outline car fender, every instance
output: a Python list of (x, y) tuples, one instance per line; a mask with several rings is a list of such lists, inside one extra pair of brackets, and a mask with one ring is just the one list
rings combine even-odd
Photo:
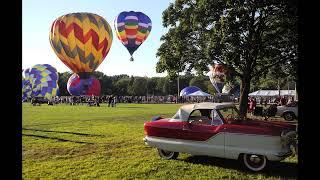
[(293, 110), (286, 110), (282, 112), (281, 115), (282, 116), (286, 113), (292, 113), (297, 117), (296, 111), (295, 113)]

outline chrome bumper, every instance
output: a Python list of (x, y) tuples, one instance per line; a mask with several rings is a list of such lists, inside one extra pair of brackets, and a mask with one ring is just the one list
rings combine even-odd
[(276, 156), (280, 158), (285, 158), (290, 156), (294, 154), (291, 150), (287, 152), (285, 152), (279, 153), (274, 156)]
[(148, 145), (148, 140), (145, 138), (143, 138), (144, 143), (147, 145)]

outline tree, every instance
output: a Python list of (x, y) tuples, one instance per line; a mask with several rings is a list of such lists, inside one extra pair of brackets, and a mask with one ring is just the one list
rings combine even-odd
[(158, 89), (159, 93), (159, 95), (164, 95), (168, 94), (168, 89), (166, 83), (167, 85), (167, 82), (165, 78), (159, 78), (156, 85), (156, 89)]
[(114, 94), (119, 95), (128, 95), (128, 92), (127, 91), (129, 86), (130, 80), (130, 78), (123, 78), (119, 80), (114, 84), (114, 85), (116, 92), (115, 90)]
[(64, 72), (62, 73), (58, 73), (58, 84), (59, 88), (60, 96), (68, 96), (69, 94), (69, 92), (67, 90), (67, 84), (69, 77), (73, 74), (70, 72)]
[(131, 95), (140, 96), (146, 96), (147, 82), (145, 78), (139, 77), (135, 77), (133, 83), (129, 88), (129, 92)]
[(198, 72), (207, 70), (207, 64), (220, 63), (227, 67), (236, 77), (240, 78), (241, 83), (240, 94), (240, 116), (246, 117), (248, 96), (250, 89), (251, 80), (262, 75), (267, 73), (269, 69), (275, 66), (294, 69), (288, 72), (294, 74), (297, 62), (297, 1), (259, 1), (245, 0), (239, 1), (219, 0), (177, 0), (168, 7), (163, 13), (163, 23), (164, 27), (169, 27), (169, 31), (160, 38), (163, 42), (158, 50), (157, 54), (160, 58), (156, 68), (159, 73), (166, 71), (171, 76), (182, 71), (191, 71), (192, 69)]
[(198, 87), (203, 91), (207, 91), (207, 86), (205, 82), (207, 79), (203, 76), (197, 76), (193, 78), (192, 78), (189, 83), (189, 86), (194, 86)]
[(113, 89), (113, 82), (114, 84), (113, 78), (105, 75), (103, 75), (101, 82), (100, 80), (101, 86), (101, 94), (104, 95), (108, 95), (113, 94), (114, 90)]
[(210, 81), (205, 81), (205, 84), (207, 88), (207, 93), (212, 94), (213, 95), (217, 93), (216, 89), (215, 89)]
[(157, 94), (157, 89), (156, 87), (157, 83), (157, 79), (160, 79), (156, 77), (151, 77), (153, 78), (148, 78), (147, 86), (149, 96), (150, 95), (155, 95), (156, 92)]

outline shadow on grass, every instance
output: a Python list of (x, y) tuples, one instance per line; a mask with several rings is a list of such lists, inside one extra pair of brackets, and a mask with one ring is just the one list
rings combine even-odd
[(61, 121), (52, 123), (48, 123), (36, 124), (24, 125), (24, 127), (30, 127), (39, 126), (48, 125), (63, 124), (67, 124), (77, 122), (83, 122), (90, 121), (88, 122), (97, 121), (106, 120), (106, 119), (104, 116), (103, 118), (87, 119), (78, 120), (77, 118), (77, 120)]
[(294, 179), (298, 177), (298, 164), (296, 163), (284, 162), (269, 162), (269, 166), (264, 170), (260, 172), (253, 172), (248, 170), (243, 167), (241, 163), (237, 160), (226, 159), (213, 157), (203, 156), (190, 156), (184, 159), (179, 159), (182, 161), (195, 164), (200, 164), (208, 166), (217, 166), (223, 168), (229, 169), (233, 169), (244, 172), (252, 174), (259, 174), (264, 175), (270, 177), (278, 176), (286, 178), (294, 178)]
[(24, 136), (34, 137), (39, 138), (50, 139), (59, 141), (64, 142), (71, 142), (85, 144), (94, 144), (94, 143), (79, 141), (69, 140), (60, 138), (45, 136), (40, 135), (28, 134), (21, 134)]
[(103, 135), (90, 134), (82, 133), (74, 132), (58, 131), (46, 130), (38, 129), (26, 128), (22, 128), (22, 130), (38, 131), (42, 132), (46, 132), (61, 133), (72, 134), (76, 135), (91, 136), (95, 136), (106, 137)]

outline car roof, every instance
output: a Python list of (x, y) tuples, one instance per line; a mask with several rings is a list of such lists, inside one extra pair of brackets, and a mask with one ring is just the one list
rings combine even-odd
[(220, 109), (226, 107), (235, 107), (234, 103), (227, 102), (221, 103), (203, 102), (201, 103), (189, 104), (181, 106), (178, 111), (179, 111), (180, 117), (183, 120), (187, 120), (189, 117), (190, 113), (192, 113), (192, 111), (199, 109)]
[(181, 106), (180, 109), (186, 110), (187, 111), (191, 111), (197, 109), (220, 109), (226, 107), (231, 107), (235, 106), (234, 103), (227, 102), (221, 103), (204, 102), (201, 103), (189, 104)]

